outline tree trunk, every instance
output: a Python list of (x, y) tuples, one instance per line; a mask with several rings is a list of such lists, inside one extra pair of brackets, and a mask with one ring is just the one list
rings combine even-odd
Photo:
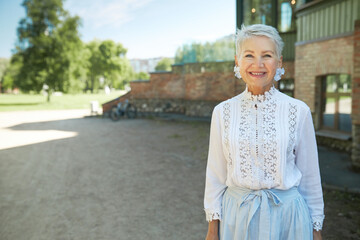
[(91, 78), (91, 93), (93, 93), (94, 85), (94, 76), (92, 73)]
[(50, 102), (50, 98), (52, 93), (51, 89), (49, 88), (47, 92), (48, 93), (47, 98), (47, 102)]

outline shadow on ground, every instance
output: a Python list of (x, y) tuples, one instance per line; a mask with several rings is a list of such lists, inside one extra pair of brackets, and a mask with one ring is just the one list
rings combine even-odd
[(107, 119), (90, 118), (20, 124), (9, 128), (14, 131), (44, 131), (51, 130), (76, 132), (78, 136), (12, 148), (0, 151), (0, 239), (7, 239), (185, 239), (204, 239), (206, 227), (202, 205), (205, 172), (206, 155), (198, 145), (207, 145), (207, 139), (202, 136), (209, 128), (198, 124), (190, 124), (144, 120), (125, 120), (118, 122), (112, 122)]
[[(203, 198), (209, 131), (209, 123), (168, 121), (143, 119), (129, 120), (125, 119), (115, 122), (105, 119), (93, 117), (19, 124), (2, 130), (10, 130), (25, 136), (30, 130), (36, 134), (51, 130), (62, 132), (76, 132), (75, 136), (0, 150), (0, 239), (8, 240), (37, 239), (169, 239), (204, 239), (207, 229), (203, 207)], [(354, 195), (325, 190), (326, 218), (323, 236), (327, 239), (336, 239), (343, 238), (356, 239), (359, 231), (359, 208), (360, 198)], [(334, 168), (335, 161), (347, 161), (345, 156), (341, 159), (335, 158), (333, 152), (320, 147), (321, 169), (326, 178), (340, 178), (336, 171), (329, 172), (327, 168)]]

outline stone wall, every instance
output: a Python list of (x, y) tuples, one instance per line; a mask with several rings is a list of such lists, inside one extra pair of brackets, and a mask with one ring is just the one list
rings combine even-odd
[(322, 136), (316, 136), (317, 144), (323, 146), (330, 147), (330, 148), (341, 152), (345, 152), (349, 154), (351, 154), (352, 150), (352, 141), (350, 140), (345, 140), (328, 137)]
[(174, 99), (132, 99), (131, 103), (136, 106), (139, 115), (142, 116), (152, 115), (160, 113), (170, 113), (183, 114), (188, 116), (192, 116), (211, 117), (212, 110), (218, 103), (218, 101), (208, 101), (196, 100)]
[(351, 152), (352, 165), (356, 170), (360, 170), (360, 125), (358, 124), (353, 124), (352, 127), (352, 154)]

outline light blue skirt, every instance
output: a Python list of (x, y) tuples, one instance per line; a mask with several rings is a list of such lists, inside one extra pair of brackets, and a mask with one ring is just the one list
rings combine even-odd
[(220, 240), (313, 240), (313, 230), (308, 207), (304, 199), (295, 187), (288, 190), (264, 189), (256, 191), (238, 187), (228, 187), (224, 194), (222, 202), (222, 221), (220, 221)]

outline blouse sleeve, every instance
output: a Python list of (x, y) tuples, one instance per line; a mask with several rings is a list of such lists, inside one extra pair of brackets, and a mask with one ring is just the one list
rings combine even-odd
[(226, 160), (224, 156), (222, 144), (222, 136), (220, 118), (220, 114), (219, 105), (214, 108), (212, 115), (210, 131), (209, 148), (207, 164), (206, 173), (206, 178), (204, 200), (204, 209), (206, 213), (206, 220), (209, 222), (216, 219), (222, 220), (221, 211), (221, 204), (226, 185), (225, 186), (227, 171)]
[(307, 109), (306, 116), (302, 123), (299, 130), (299, 139), (298, 144), (295, 150), (296, 156), (296, 164), (302, 174), (301, 182), (298, 188), (308, 205), (310, 213), (312, 220), (313, 228), (317, 231), (321, 230), (322, 228), (324, 216), (324, 206), (321, 182), (318, 158), (317, 146), (316, 141), (314, 128), (311, 115), (310, 109)]

